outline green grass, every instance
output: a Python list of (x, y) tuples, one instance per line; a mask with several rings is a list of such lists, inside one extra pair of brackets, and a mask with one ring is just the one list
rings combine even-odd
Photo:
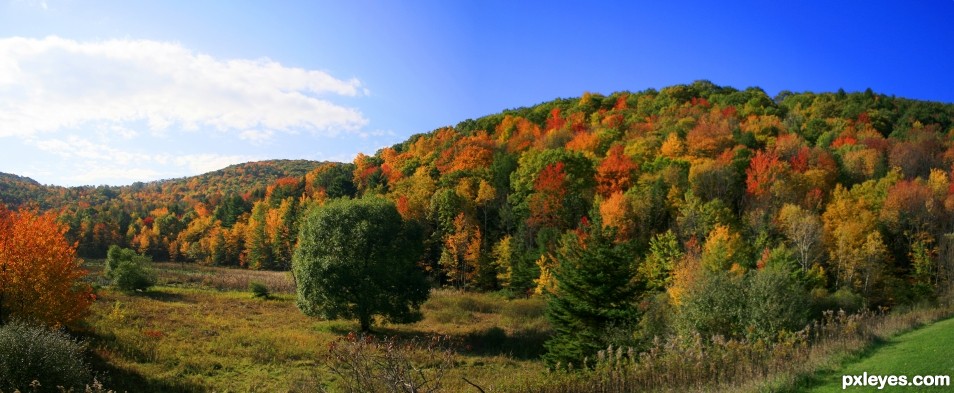
[[(153, 392), (226, 391), (239, 392), (316, 391), (323, 386), (335, 386), (334, 378), (327, 368), (330, 343), (359, 328), (354, 321), (327, 321), (305, 316), (296, 308), (294, 295), (282, 290), (285, 274), (276, 272), (254, 272), (180, 264), (157, 264), (159, 285), (142, 294), (126, 294), (106, 288), (100, 289), (83, 333), (91, 344), (94, 369), (100, 372), (106, 387), (120, 391)], [(424, 338), (437, 334), (445, 336), (454, 344), (453, 365), (444, 380), (445, 391), (473, 390), (462, 380), (463, 375), (487, 389), (520, 384), (523, 380), (539, 377), (544, 368), (538, 359), (549, 331), (542, 299), (509, 300), (493, 295), (436, 290), (422, 308), (424, 320), (413, 324), (376, 325), (374, 333), (403, 339)], [(269, 299), (254, 299), (245, 282), (252, 279), (272, 282), (277, 289)]]
[[(862, 375), (866, 372), (870, 375), (906, 375), (909, 379), (916, 375), (941, 375), (954, 376), (954, 357), (951, 352), (954, 347), (954, 318), (937, 322), (922, 328), (899, 335), (889, 339), (863, 354), (860, 358), (835, 372), (827, 373), (820, 377), (819, 385), (809, 391), (817, 393), (852, 391), (869, 391), (878, 389), (869, 387), (851, 387), (846, 390), (842, 390), (842, 375)], [(907, 387), (885, 387), (882, 391), (926, 392), (949, 391), (950, 387)]]

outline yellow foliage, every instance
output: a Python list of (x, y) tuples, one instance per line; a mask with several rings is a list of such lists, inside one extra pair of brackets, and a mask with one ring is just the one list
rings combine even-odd
[(550, 256), (544, 253), (536, 262), (540, 272), (539, 278), (533, 281), (536, 283), (534, 294), (541, 295), (548, 293), (554, 293), (557, 289), (557, 282), (552, 271), (556, 265), (556, 261)]

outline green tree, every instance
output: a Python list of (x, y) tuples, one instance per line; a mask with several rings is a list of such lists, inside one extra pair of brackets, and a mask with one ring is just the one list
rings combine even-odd
[(420, 239), (403, 222), (393, 202), (375, 196), (355, 200), (345, 199), (334, 200), (308, 211), (301, 224), (298, 243), (293, 259), (292, 271), (297, 284), (297, 306), (307, 315), (328, 318), (357, 318), (363, 331), (370, 330), (373, 317), (377, 315), (389, 321), (403, 323), (420, 319), (419, 307), (429, 296), (429, 287), (423, 273), (415, 264), (420, 254)]
[(556, 282), (555, 290), (548, 294), (547, 315), (554, 329), (554, 335), (545, 345), (548, 351), (544, 358), (551, 367), (573, 363), (580, 365), (585, 358), (592, 358), (601, 349), (612, 343), (609, 334), (613, 329), (622, 329), (633, 325), (637, 318), (636, 299), (642, 286), (635, 279), (636, 270), (631, 252), (625, 244), (617, 244), (613, 228), (604, 228), (601, 222), (587, 223), (583, 221), (581, 230), (569, 232), (563, 236), (556, 258), (558, 263), (553, 272)]
[(267, 228), (268, 207), (265, 202), (261, 201), (254, 204), (251, 216), (246, 227), (245, 242), (246, 246), (244, 264), (250, 268), (255, 269), (267, 269), (272, 267), (272, 248), (270, 244)]
[(133, 250), (124, 248), (114, 245), (108, 248), (106, 266), (104, 270), (104, 275), (112, 280), (113, 284), (122, 291), (131, 292), (139, 290), (144, 291), (155, 284), (156, 279), (154, 274), (148, 265), (151, 261), (150, 257), (138, 254)]

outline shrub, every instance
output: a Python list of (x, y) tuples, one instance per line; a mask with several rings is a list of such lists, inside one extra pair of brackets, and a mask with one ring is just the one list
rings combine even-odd
[(135, 261), (121, 261), (118, 265), (112, 272), (113, 280), (113, 284), (119, 289), (126, 292), (140, 291), (144, 291), (155, 284), (156, 279), (152, 271), (147, 267)]
[(266, 299), (270, 298), (270, 292), (268, 288), (265, 284), (258, 282), (253, 281), (249, 283), (249, 290), (251, 291), (254, 298), (259, 298)]
[(82, 389), (85, 384), (91, 380), (90, 372), (83, 360), (85, 344), (74, 340), (63, 332), (50, 330), (42, 326), (15, 320), (0, 327), (0, 391), (33, 391), (31, 385), (33, 381), (40, 381), (41, 385), (38, 391), (59, 391), (58, 387)]
[(103, 275), (107, 278), (114, 278), (115, 271), (122, 262), (133, 262), (137, 264), (144, 264), (151, 262), (151, 258), (147, 256), (137, 254), (134, 250), (126, 248), (122, 248), (116, 245), (113, 245), (108, 248)]

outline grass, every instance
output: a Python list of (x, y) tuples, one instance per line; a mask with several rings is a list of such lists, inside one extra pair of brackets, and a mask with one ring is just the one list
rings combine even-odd
[[(839, 391), (842, 366), (879, 351), (902, 346), (890, 340), (899, 334), (953, 315), (954, 298), (944, 298), (937, 305), (884, 315), (835, 315), (777, 344), (733, 341), (706, 347), (689, 338), (682, 341), (661, 340), (644, 354), (629, 353), (616, 362), (610, 360), (590, 373), (547, 373), (540, 359), (551, 330), (544, 313), (545, 301), (539, 298), (509, 300), (495, 294), (434, 290), (422, 308), (423, 320), (413, 324), (377, 324), (375, 335), (392, 338), (398, 343), (426, 342), (436, 336), (445, 337), (451, 351), (441, 391), (478, 391), (465, 378), (487, 391), (556, 392), (585, 391), (800, 391), (821, 386), (829, 376), (837, 376)], [(156, 263), (159, 285), (142, 294), (127, 294), (102, 288), (83, 332), (91, 344), (93, 364), (107, 388), (140, 392), (189, 392), (193, 391), (252, 392), (337, 390), (342, 383), (329, 367), (335, 365), (333, 350), (359, 325), (352, 321), (328, 321), (304, 316), (295, 306), (293, 281), (287, 273), (241, 270), (205, 266)], [(942, 356), (952, 343), (933, 337), (908, 352)], [(263, 282), (273, 296), (266, 299), (252, 297), (249, 282)], [(892, 373), (911, 374), (915, 368), (884, 362)], [(939, 324), (953, 341), (954, 327), (949, 320)], [(428, 353), (420, 351), (407, 354), (426, 365)], [(943, 364), (936, 360), (923, 363), (929, 365)], [(95, 278), (97, 263), (90, 264)], [(926, 374), (953, 374), (931, 371)]]
[[(248, 271), (190, 265), (159, 263), (157, 269), (159, 284), (145, 293), (127, 294), (105, 288), (100, 289), (83, 333), (91, 344), (94, 368), (102, 374), (100, 379), (110, 389), (144, 392), (230, 391), (235, 392), (316, 391), (335, 384), (335, 378), (327, 368), (330, 344), (358, 328), (355, 322), (321, 320), (304, 316), (295, 305), (294, 296), (285, 285), (291, 282), (286, 273)], [(463, 376), (489, 390), (519, 383), (523, 379), (538, 377), (544, 369), (538, 360), (549, 330), (543, 311), (545, 303), (539, 299), (508, 300), (491, 294), (462, 293), (448, 290), (436, 290), (422, 308), (424, 320), (409, 325), (377, 325), (375, 334), (409, 340), (443, 335), (453, 344), (453, 368), (448, 371), (444, 383), (446, 391), (477, 390), (463, 382)], [(254, 298), (247, 285), (250, 281), (265, 282), (273, 294), (268, 300)]]
[[(927, 375), (936, 376), (941, 375), (954, 376), (954, 360), (949, 349), (954, 348), (954, 319), (947, 319), (922, 328), (899, 335), (880, 343), (869, 351), (863, 357), (835, 372), (827, 373), (820, 378), (820, 385), (809, 391), (817, 393), (842, 391), (842, 375), (862, 375), (866, 372), (870, 375), (906, 375), (909, 379), (916, 375)], [(896, 389), (908, 392), (926, 392), (946, 390), (951, 387), (904, 387)], [(861, 390), (857, 388), (848, 390)]]

